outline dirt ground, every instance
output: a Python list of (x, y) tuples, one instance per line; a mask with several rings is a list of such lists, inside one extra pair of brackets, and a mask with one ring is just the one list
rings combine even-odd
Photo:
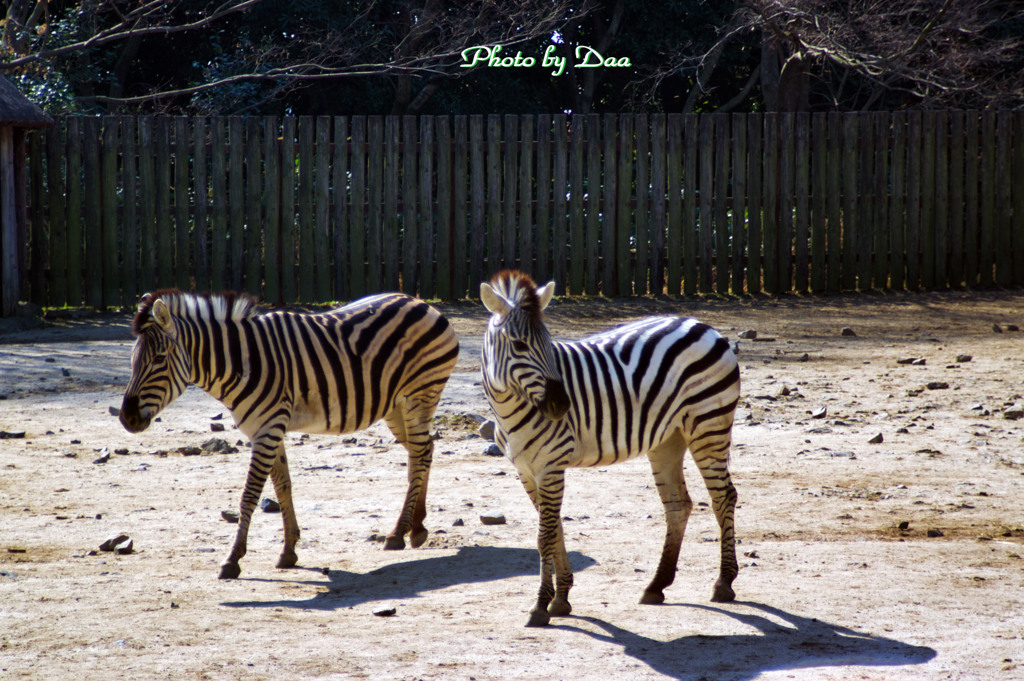
[[(732, 605), (708, 602), (717, 572), (717, 528), (692, 461), (685, 471), (695, 503), (676, 580), (661, 607), (637, 602), (656, 565), (663, 536), (661, 508), (645, 461), (569, 473), (564, 513), (567, 542), (576, 574), (572, 615), (540, 630), (523, 628), (538, 585), (534, 511), (506, 459), (487, 456), (471, 415), (488, 414), (477, 376), (485, 314), (478, 304), (443, 305), (460, 335), (463, 353), (439, 411), (437, 448), (428, 497), (430, 539), (424, 548), (385, 553), (377, 540), (392, 528), (405, 489), (405, 454), (381, 424), (352, 437), (288, 435), (289, 456), (301, 533), (298, 569), (275, 570), (282, 537), (280, 516), (256, 511), (240, 580), (216, 579), (236, 529), (221, 514), (237, 508), (248, 459), (243, 442), (236, 453), (195, 453), (211, 437), (239, 440), (227, 413), (214, 399), (192, 387), (145, 433), (129, 435), (113, 416), (129, 374), (129, 316), (65, 316), (40, 328), (0, 333), (0, 472), (0, 678), (11, 679), (563, 679), (1024, 679), (1024, 421), (1018, 421), (1024, 386), (1024, 292), (730, 299), (726, 300), (555, 301), (548, 316), (554, 337), (579, 337), (649, 313), (696, 315), (736, 341), (742, 331), (757, 330), (757, 340), (738, 340), (743, 386), (731, 468), (740, 498), (736, 522), (741, 568)], [(102, 541), (121, 532), (133, 540), (132, 554), (98, 551)], [(508, 523), (484, 526), (479, 516), (500, 509)]]

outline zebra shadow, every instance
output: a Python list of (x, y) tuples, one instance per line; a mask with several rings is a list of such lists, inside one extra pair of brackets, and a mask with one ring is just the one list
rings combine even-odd
[[(594, 617), (572, 617), (556, 626), (560, 629), (579, 632), (598, 641), (621, 646), (624, 653), (663, 675), (677, 679), (695, 680), (707, 679), (741, 681), (755, 678), (764, 672), (827, 667), (864, 666), (898, 666), (924, 664), (938, 655), (935, 650), (861, 632), (839, 625), (797, 615), (763, 604), (736, 601), (731, 607), (745, 608), (754, 612), (742, 612), (704, 605), (676, 605), (725, 615), (751, 627), (757, 632), (722, 636), (691, 635), (665, 641), (645, 637)], [(589, 623), (604, 631), (593, 631), (570, 624), (573, 619)]]
[[(336, 610), (373, 602), (415, 598), (423, 593), (463, 584), (497, 581), (516, 576), (536, 575), (539, 569), (537, 549), (485, 546), (459, 547), (455, 554), (392, 563), (365, 573), (330, 569), (326, 579), (294, 580), (284, 576), (300, 571), (321, 573), (319, 568), (297, 568), (282, 573), (282, 578), (294, 583), (330, 589), (303, 600), (245, 601), (223, 602), (223, 606), (256, 608), (269, 607), (292, 607), (306, 609)], [(578, 552), (568, 552), (575, 572), (579, 572), (594, 564), (595, 560)], [(278, 582), (282, 579), (242, 578), (251, 581)]]

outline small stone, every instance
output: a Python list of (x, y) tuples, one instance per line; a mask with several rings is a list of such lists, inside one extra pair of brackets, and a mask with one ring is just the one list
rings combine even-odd
[(106, 552), (114, 551), (115, 547), (130, 539), (129, 536), (125, 534), (119, 534), (106, 539), (99, 547), (100, 550)]
[(66, 368), (62, 368), (61, 370), (63, 378), (64, 377), (69, 377), (72, 375), (71, 374), (70, 370)]
[(827, 414), (827, 406), (823, 406), (816, 409), (811, 412), (811, 419), (822, 419), (826, 418)]
[(489, 511), (481, 514), (480, 517), (481, 523), (485, 525), (503, 525), (507, 523), (506, 518), (502, 512), (498, 511)]
[(488, 456), (499, 457), (504, 456), (504, 454), (500, 447), (496, 444), (491, 443), (484, 451), (484, 455)]
[(868, 444), (879, 444), (883, 442), (884, 438), (882, 433), (879, 433), (874, 436), (868, 440)]
[(395, 607), (383, 607), (372, 610), (373, 616), (382, 617), (391, 617), (397, 614), (397, 610)]
[(1003, 412), (1003, 418), (1009, 420), (1016, 420), (1024, 417), (1024, 408), (1019, 405), (1014, 405), (1006, 408)]
[(201, 445), (202, 451), (218, 453), (235, 453), (239, 450), (223, 439), (219, 438), (212, 438)]
[(330, 567), (321, 567), (320, 570), (321, 574), (327, 576), (325, 575), (329, 575), (330, 571)]
[(926, 388), (930, 390), (934, 390), (949, 389), (949, 384), (944, 381), (933, 381), (926, 384)]
[(993, 332), (998, 333), (1003, 333), (1003, 329), (998, 323), (994, 323), (992, 327)]
[(114, 546), (113, 550), (115, 553), (124, 555), (133, 553), (133, 539), (127, 539), (127, 540), (118, 544)]
[(799, 362), (808, 362), (809, 360), (809, 355), (808, 353), (804, 353), (796, 360)]
[(911, 365), (920, 358), (914, 357), (901, 357), (897, 359), (897, 364), (904, 365)]
[(841, 330), (841, 336), (848, 337), (856, 337), (857, 335), (852, 328), (848, 327), (843, 327)]
[(1016, 324), (1007, 324), (1005, 328), (1006, 330), (1007, 331), (1012, 332), (1016, 332), (1020, 330), (1019, 326)]
[(170, 608), (173, 609), (177, 609), (180, 607), (177, 603), (172, 601), (170, 605)]
[(26, 435), (25, 431), (0, 431), (0, 440), (5, 439), (23, 439)]
[(462, 527), (466, 524), (465, 523), (463, 519), (459, 518), (454, 521), (452, 525), (454, 527)]
[(757, 338), (758, 334), (757, 330), (749, 329), (751, 330), (746, 330), (739, 333), (738, 336), (741, 339), (748, 340), (752, 340)]
[(269, 498), (263, 498), (260, 503), (260, 508), (266, 513), (276, 513), (281, 511), (280, 504), (276, 500)]
[(909, 521), (904, 520), (899, 523), (898, 528), (901, 531), (905, 531), (909, 530), (910, 525)]
[(929, 529), (926, 534), (930, 538), (934, 538), (943, 537), (944, 533), (938, 529)]
[(486, 440), (494, 442), (495, 438), (495, 429), (496, 425), (493, 420), (486, 420), (479, 426), (479, 435)]
[(778, 391), (777, 396), (784, 397), (790, 396), (792, 394), (792, 390), (787, 386), (782, 386), (782, 388)]
[(917, 366), (925, 366), (927, 360), (924, 358), (916, 358), (912, 363), (912, 365)]
[(229, 523), (233, 524), (237, 524), (240, 519), (239, 513), (234, 511), (221, 511), (221, 517)]
[(968, 363), (972, 361), (973, 357), (969, 354), (959, 354), (956, 358), (956, 363)]
[(93, 464), (104, 464), (108, 462), (110, 458), (109, 452), (104, 452), (100, 457), (92, 461)]
[(222, 432), (226, 429), (223, 423), (210, 423), (210, 430), (213, 432)]

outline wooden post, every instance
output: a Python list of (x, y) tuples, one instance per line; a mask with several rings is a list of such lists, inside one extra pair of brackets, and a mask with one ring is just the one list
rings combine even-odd
[(0, 127), (0, 254), (2, 258), (0, 269), (3, 278), (0, 287), (2, 294), (2, 306), (0, 316), (10, 316), (15, 313), (19, 295), (19, 281), (20, 275), (17, 232), (18, 228), (15, 195), (14, 164), (14, 132), (12, 127)]

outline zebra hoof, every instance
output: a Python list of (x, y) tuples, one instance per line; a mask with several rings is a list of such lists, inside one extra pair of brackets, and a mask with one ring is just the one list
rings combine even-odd
[(424, 528), (424, 529), (417, 531), (413, 531), (410, 535), (410, 544), (412, 548), (418, 548), (425, 543), (430, 532)]
[(658, 605), (664, 603), (665, 599), (664, 593), (661, 591), (647, 591), (645, 590), (640, 600), (640, 604), (653, 604)]
[(715, 585), (714, 591), (711, 600), (713, 602), (731, 602), (735, 600), (735, 593), (730, 584), (725, 583), (718, 581)]
[(279, 569), (286, 569), (295, 567), (297, 563), (297, 554), (294, 552), (286, 552), (282, 553), (276, 566)]
[(238, 578), (241, 572), (240, 565), (236, 562), (229, 563), (222, 564), (218, 579), (234, 579)]
[(403, 535), (393, 534), (386, 537), (384, 545), (384, 550), (403, 550), (405, 547), (405, 543)]
[(543, 627), (548, 625), (550, 621), (549, 613), (544, 609), (536, 608), (538, 609), (531, 610), (530, 617), (525, 627)]
[(547, 609), (550, 616), (558, 617), (562, 617), (570, 615), (572, 611), (572, 605), (565, 599), (556, 597), (549, 605)]

